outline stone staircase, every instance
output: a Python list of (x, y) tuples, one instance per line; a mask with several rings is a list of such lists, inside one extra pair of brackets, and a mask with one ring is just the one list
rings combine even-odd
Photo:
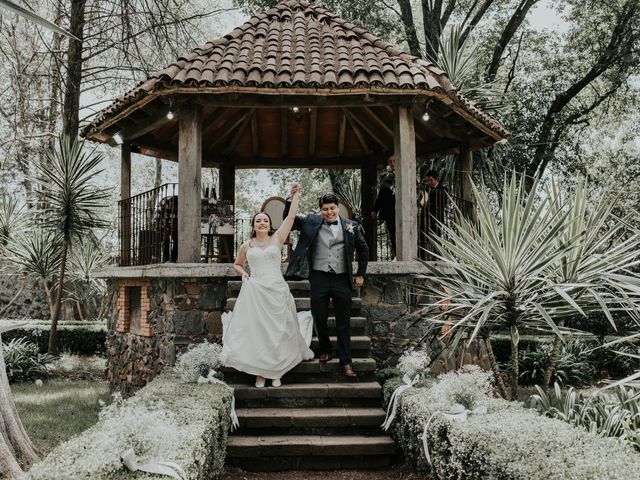
[[(225, 379), (235, 390), (236, 408), (241, 427), (229, 436), (227, 448), (227, 464), (240, 467), (249, 471), (364, 469), (383, 467), (393, 462), (396, 450), (394, 442), (380, 428), (386, 412), (381, 408), (382, 388), (375, 378), (375, 361), (370, 358), (371, 339), (366, 335), (366, 318), (360, 316), (360, 298), (354, 298), (351, 324), (353, 365), (359, 377), (353, 381), (348, 380), (341, 373), (335, 350), (335, 318), (329, 318), (330, 333), (334, 351), (334, 359), (324, 364), (315, 359), (300, 364), (282, 378), (282, 387), (256, 388), (253, 384), (256, 378), (231, 369), (224, 369)], [(288, 281), (299, 311), (309, 309), (309, 285), (307, 281)], [(232, 309), (242, 282), (229, 282), (227, 308)], [(315, 348), (318, 340), (314, 337), (311, 348)]]

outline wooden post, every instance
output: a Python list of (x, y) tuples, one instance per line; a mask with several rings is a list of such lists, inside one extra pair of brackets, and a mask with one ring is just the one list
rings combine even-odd
[(120, 226), (121, 230), (120, 249), (120, 266), (127, 266), (131, 265), (131, 248), (132, 244), (131, 239), (131, 206), (130, 202), (131, 192), (131, 149), (130, 145), (125, 143), (121, 145), (121, 193), (120, 198), (122, 202), (120, 205)]
[(201, 230), (200, 226), (201, 206), (201, 177), (202, 155), (202, 135), (201, 106), (193, 105), (180, 111), (179, 132), (179, 150), (178, 154), (179, 162), (178, 235), (178, 263), (200, 263)]
[(476, 222), (476, 218), (475, 203), (471, 183), (473, 168), (473, 153), (470, 149), (466, 148), (460, 152), (458, 159), (460, 189), (462, 202), (461, 209), (466, 217), (474, 223)]
[(377, 235), (376, 222), (371, 217), (371, 213), (375, 200), (376, 192), (377, 170), (373, 159), (369, 159), (371, 162), (361, 167), (361, 201), (362, 223), (367, 243), (369, 247), (369, 261), (377, 261)]
[[(230, 201), (232, 206), (235, 207), (235, 166), (229, 162), (221, 162), (219, 169), (220, 195), (220, 199)], [(222, 262), (233, 262), (234, 253), (234, 236), (225, 236), (220, 239), (220, 250)]]
[(409, 107), (401, 105), (394, 108), (394, 151), (396, 159), (395, 174), (396, 209), (396, 260), (401, 261), (407, 261), (414, 260), (417, 256), (418, 251), (417, 218), (416, 154), (414, 120)]

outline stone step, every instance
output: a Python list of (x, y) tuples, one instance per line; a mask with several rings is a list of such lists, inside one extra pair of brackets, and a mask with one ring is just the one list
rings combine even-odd
[(236, 410), (240, 424), (240, 429), (235, 433), (241, 435), (272, 435), (276, 434), (297, 435), (305, 434), (322, 435), (332, 435), (341, 434), (348, 435), (379, 434), (381, 425), (385, 417), (385, 411), (378, 407), (359, 408), (355, 407), (323, 407), (281, 408), (266, 407), (268, 408), (240, 408)]
[(382, 395), (382, 388), (378, 382), (333, 383), (284, 384), (277, 388), (270, 387), (258, 388), (253, 385), (239, 384), (230, 384), (234, 389), (236, 404), (239, 408), (250, 407), (300, 407), (315, 406), (340, 407), (351, 406), (355, 407), (380, 406)]
[[(309, 296), (308, 294), (310, 289), (309, 280), (288, 280), (287, 283), (291, 292), (294, 296), (303, 294), (307, 294), (303, 296)], [(236, 280), (227, 282), (227, 292), (229, 296), (235, 296), (240, 290), (242, 285), (242, 281)]]
[[(333, 381), (352, 382), (367, 382), (375, 380), (375, 372), (376, 364), (375, 360), (368, 358), (353, 358), (353, 367), (358, 376), (356, 379), (349, 379), (343, 375), (338, 359), (334, 358), (332, 360), (322, 363), (317, 359), (302, 362), (285, 375), (282, 380), (283, 384), (306, 383), (313, 383)], [(228, 367), (221, 367), (226, 383), (232, 383), (249, 384), (255, 382), (255, 377)]]
[[(390, 437), (383, 435), (370, 436), (354, 435), (329, 436), (323, 435), (277, 435), (263, 436), (233, 435), (228, 437), (227, 448), (227, 459), (270, 459), (286, 457), (295, 457), (305, 462), (298, 464), (307, 468), (321, 468), (322, 463), (312, 466), (306, 463), (310, 459), (337, 457), (360, 457), (393, 456), (396, 451), (395, 443)], [(244, 466), (250, 462), (240, 462), (240, 466)]]
[[(369, 455), (335, 456), (319, 455), (321, 456), (295, 456), (244, 458), (246, 457), (226, 457), (226, 464), (248, 472), (270, 472), (301, 471), (358, 470), (369, 470), (380, 469), (392, 465), (395, 461), (395, 455)], [(330, 474), (327, 479), (337, 478)]]
[[(371, 349), (371, 339), (367, 336), (355, 336), (351, 335), (351, 353), (352, 357), (365, 358), (369, 356)], [(334, 357), (337, 357), (337, 336), (330, 336), (331, 343)], [(318, 343), (317, 337), (313, 337), (311, 344), (312, 350), (317, 351)]]
[[(310, 310), (310, 297), (299, 297), (294, 299), (295, 301), (297, 311), (303, 311)], [(353, 314), (359, 312), (361, 307), (361, 298), (353, 298), (352, 301), (351, 313)], [(225, 310), (233, 310), (237, 299), (236, 297), (231, 297), (226, 300)], [(334, 302), (330, 301), (329, 309), (330, 313), (334, 311), (333, 307), (333, 303)]]

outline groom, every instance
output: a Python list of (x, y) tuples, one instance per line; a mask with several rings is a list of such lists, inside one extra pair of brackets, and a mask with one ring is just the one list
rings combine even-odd
[[(321, 363), (331, 360), (331, 343), (329, 337), (327, 323), (330, 299), (332, 298), (335, 312), (339, 361), (345, 376), (353, 378), (358, 375), (353, 371), (350, 343), (350, 316), (352, 300), (352, 286), (359, 287), (363, 286), (368, 260), (369, 252), (368, 247), (357, 222), (339, 217), (338, 198), (332, 193), (327, 193), (319, 199), (320, 215), (298, 215), (295, 219), (292, 229), (300, 231), (301, 235), (285, 275), (297, 276), (309, 279), (310, 285), (311, 309), (319, 342), (318, 356)], [(356, 275), (352, 274), (352, 262), (354, 250), (358, 253), (358, 267)], [(283, 218), (288, 215), (291, 200), (287, 200)], [(299, 189), (299, 184), (294, 184), (291, 189), (291, 195)]]

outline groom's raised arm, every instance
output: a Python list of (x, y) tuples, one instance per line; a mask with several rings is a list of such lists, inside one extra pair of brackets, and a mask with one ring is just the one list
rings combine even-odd
[[(291, 229), (293, 230), (302, 231), (303, 226), (306, 216), (299, 214), (295, 216), (293, 224)], [(287, 217), (291, 207), (291, 198), (286, 198), (285, 208), (283, 212), (283, 221)]]

